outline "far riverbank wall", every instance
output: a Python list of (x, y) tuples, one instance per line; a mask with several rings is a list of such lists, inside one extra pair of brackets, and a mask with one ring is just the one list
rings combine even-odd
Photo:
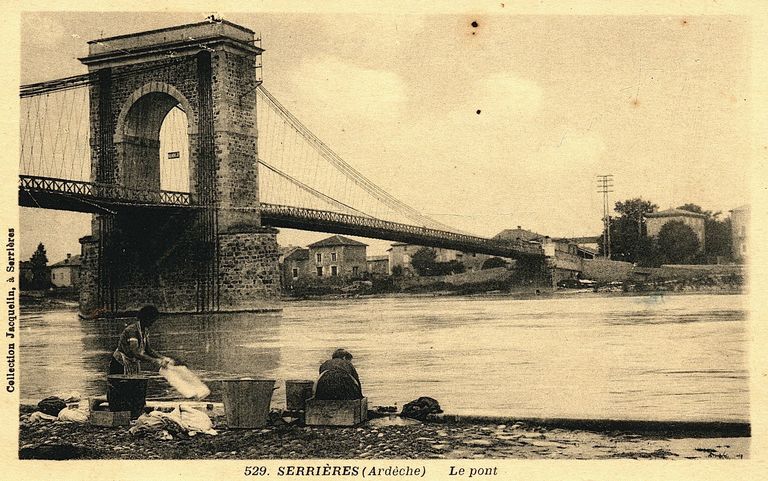
[(747, 273), (746, 266), (742, 265), (663, 265), (657, 268), (635, 266), (631, 263), (604, 259), (584, 259), (582, 263), (582, 274), (583, 278), (605, 283), (631, 281), (656, 281), (677, 280), (681, 281), (705, 278), (739, 277), (743, 280)]

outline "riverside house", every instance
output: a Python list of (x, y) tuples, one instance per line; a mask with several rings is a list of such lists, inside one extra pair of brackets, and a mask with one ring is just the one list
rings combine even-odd
[(309, 275), (319, 278), (332, 278), (337, 277), (345, 279), (351, 279), (361, 277), (367, 270), (367, 259), (366, 254), (367, 244), (339, 235), (335, 235), (309, 245), (308, 250), (309, 258), (308, 263)]
[(71, 254), (67, 254), (67, 258), (50, 266), (51, 278), (51, 283), (56, 287), (77, 287), (79, 283), (81, 262), (79, 255), (72, 256)]
[(309, 275), (309, 249), (298, 247), (292, 247), (285, 252), (281, 264), (282, 283), (283, 289), (291, 290), (300, 279), (306, 279)]
[(661, 211), (645, 214), (648, 237), (658, 237), (662, 227), (669, 222), (678, 221), (688, 226), (693, 230), (697, 237), (699, 242), (699, 250), (703, 253), (705, 246), (705, 215), (681, 209), (669, 209)]

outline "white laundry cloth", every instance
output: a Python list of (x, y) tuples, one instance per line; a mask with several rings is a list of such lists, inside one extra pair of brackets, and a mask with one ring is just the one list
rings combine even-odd
[(160, 369), (159, 374), (167, 380), (171, 386), (175, 388), (183, 397), (188, 398), (203, 399), (210, 394), (210, 389), (193, 373), (185, 366), (168, 365), (168, 366)]

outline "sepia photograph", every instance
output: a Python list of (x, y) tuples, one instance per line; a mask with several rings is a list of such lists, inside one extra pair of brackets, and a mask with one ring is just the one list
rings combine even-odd
[(753, 205), (755, 20), (746, 14), (512, 13), (496, 2), (476, 11), (403, 10), (125, 11), (19, 11), (19, 54), (17, 122), (18, 158), (9, 156), (19, 221), (7, 229), (5, 390), (18, 398), (16, 458), (34, 468), (40, 459), (66, 466), (81, 460), (205, 460), (205, 467), (228, 466), (219, 479), (337, 477), (461, 478), (510, 479), (509, 460), (671, 461), (703, 466), (715, 459), (735, 466), (754, 458), (751, 344), (755, 337), (750, 294), (762, 289), (750, 274), (760, 206)]

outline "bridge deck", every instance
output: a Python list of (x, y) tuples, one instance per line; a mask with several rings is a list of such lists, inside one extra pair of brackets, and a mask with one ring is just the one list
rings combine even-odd
[[(498, 256), (518, 259), (543, 257), (543, 252), (539, 246), (524, 243), (506, 244), (481, 237), (392, 222), (373, 218), (305, 208), (263, 203), (260, 207), (262, 220), (265, 225), (303, 230), (359, 236)], [(19, 179), (19, 206), (90, 213), (101, 213), (114, 214), (121, 211), (145, 208), (180, 209), (200, 209), (206, 207), (195, 203), (195, 196), (186, 192), (154, 191), (131, 189), (116, 185), (103, 185), (87, 182), (21, 175)]]

